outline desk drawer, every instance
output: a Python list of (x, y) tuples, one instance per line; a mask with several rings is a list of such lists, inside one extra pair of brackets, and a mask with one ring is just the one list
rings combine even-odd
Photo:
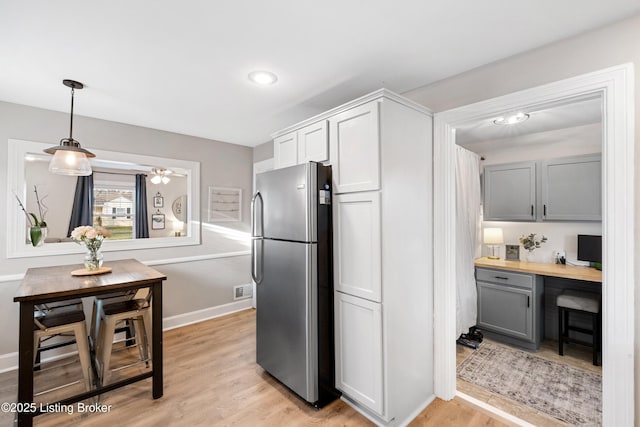
[(517, 273), (508, 271), (480, 268), (476, 268), (476, 277), (477, 281), (489, 282), (525, 288), (532, 289), (534, 280), (533, 279), (534, 275), (525, 273)]

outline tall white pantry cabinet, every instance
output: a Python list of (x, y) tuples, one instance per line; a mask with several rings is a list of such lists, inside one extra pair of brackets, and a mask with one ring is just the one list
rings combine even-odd
[(333, 178), (333, 236), (336, 360), (336, 386), (343, 394), (343, 399), (378, 425), (405, 425), (433, 399), (433, 366), (432, 129), (432, 114), (428, 109), (387, 90), (381, 89), (274, 134), (274, 163), (276, 168), (312, 160), (331, 165)]

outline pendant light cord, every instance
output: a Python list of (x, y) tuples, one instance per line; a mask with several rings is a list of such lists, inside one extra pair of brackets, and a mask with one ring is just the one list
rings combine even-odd
[(73, 129), (73, 120), (74, 100), (74, 89), (75, 88), (71, 87), (71, 105), (70, 124), (70, 135), (69, 137), (70, 141), (73, 141), (72, 133)]

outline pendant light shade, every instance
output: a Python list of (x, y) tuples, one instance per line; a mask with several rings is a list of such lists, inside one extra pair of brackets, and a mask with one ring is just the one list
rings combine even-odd
[(92, 169), (88, 159), (84, 153), (70, 150), (63, 150), (61, 149), (56, 151), (49, 165), (49, 172), (62, 175), (79, 176), (86, 176), (91, 175)]
[(70, 134), (68, 138), (63, 138), (58, 146), (50, 147), (43, 152), (54, 155), (49, 165), (49, 172), (62, 175), (79, 176), (86, 176), (91, 175), (92, 170), (88, 159), (96, 156), (86, 149), (81, 148), (80, 143), (72, 138), (73, 125), (74, 89), (83, 89), (83, 84), (79, 82), (71, 80), (63, 80), (64, 85), (71, 88)]

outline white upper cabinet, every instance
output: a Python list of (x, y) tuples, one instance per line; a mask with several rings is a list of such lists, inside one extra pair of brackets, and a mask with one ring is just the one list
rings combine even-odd
[(333, 169), (334, 193), (341, 193), (376, 190), (380, 189), (380, 136), (379, 113), (379, 102), (376, 100), (348, 110), (329, 118), (330, 157)]
[(328, 127), (326, 120), (322, 120), (306, 126), (298, 130), (289, 132), (274, 138), (274, 169), (286, 167), (311, 161), (322, 162), (329, 160)]
[(275, 138), (273, 142), (274, 146), (274, 168), (276, 169), (296, 165), (298, 156), (298, 143), (297, 132), (292, 132)]
[(307, 126), (298, 131), (297, 140), (298, 138), (298, 153), (297, 160), (298, 164), (311, 161), (322, 162), (329, 160), (328, 137), (328, 129), (326, 120), (321, 121)]
[(381, 302), (381, 236), (380, 213), (380, 192), (365, 192), (361, 193), (336, 195), (333, 203), (334, 237), (334, 284), (335, 290), (377, 302)]
[(562, 158), (543, 161), (541, 169), (542, 177), (542, 220), (549, 221), (571, 220), (578, 221), (602, 221), (602, 211), (601, 156), (597, 155)]

